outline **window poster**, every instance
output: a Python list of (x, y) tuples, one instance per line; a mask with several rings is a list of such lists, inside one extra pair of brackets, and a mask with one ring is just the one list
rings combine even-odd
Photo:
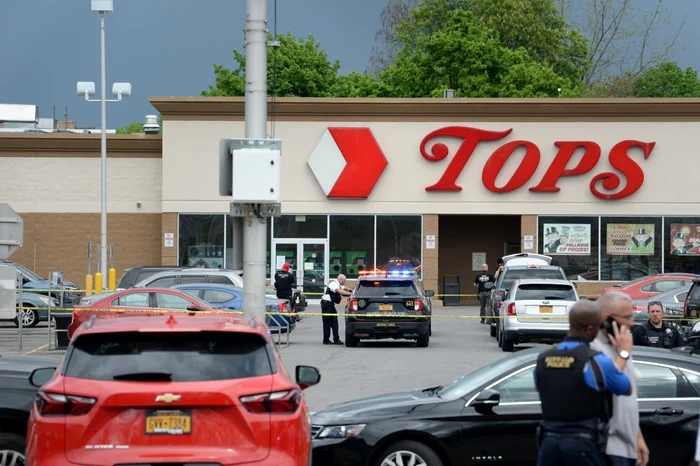
[(700, 255), (700, 224), (680, 224), (672, 223), (670, 233), (670, 255), (696, 256)]
[(590, 255), (591, 251), (591, 224), (544, 224), (543, 250), (545, 254), (554, 255)]
[(608, 224), (606, 234), (606, 255), (654, 255), (654, 242), (655, 228), (654, 224)]

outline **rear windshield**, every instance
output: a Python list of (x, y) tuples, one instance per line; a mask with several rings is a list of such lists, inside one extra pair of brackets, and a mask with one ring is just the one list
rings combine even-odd
[(699, 301), (700, 299), (700, 285), (696, 284), (694, 284), (691, 289), (690, 292), (690, 296), (689, 300), (694, 301)]
[(576, 296), (573, 287), (569, 285), (541, 284), (524, 284), (519, 286), (516, 292), (515, 300), (557, 300), (576, 301)]
[[(162, 380), (163, 374), (171, 374), (170, 380), (174, 382), (207, 381), (245, 378), (269, 375), (276, 371), (269, 354), (266, 340), (258, 335), (226, 332), (176, 333), (126, 333), (121, 333), (81, 336), (76, 340), (64, 372), (65, 376), (85, 379), (102, 380)], [(148, 377), (149, 372), (159, 374), (160, 379), (156, 376)]]
[(522, 269), (507, 269), (503, 280), (516, 280), (537, 278), (548, 279), (561, 279), (565, 278), (561, 270), (560, 269), (544, 268), (526, 268)]
[(412, 280), (360, 280), (357, 290), (357, 294), (366, 297), (401, 296), (416, 296), (417, 292)]

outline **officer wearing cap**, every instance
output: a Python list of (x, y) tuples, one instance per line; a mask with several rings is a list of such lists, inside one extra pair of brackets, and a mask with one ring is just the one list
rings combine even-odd
[[(614, 361), (604, 354), (593, 350), (589, 346), (598, 334), (603, 318), (597, 306), (589, 301), (580, 301), (573, 306), (569, 315), (570, 329), (568, 335), (561, 344), (539, 355), (535, 372), (535, 383), (540, 396), (543, 420), (538, 432), (539, 457), (537, 466), (581, 466), (585, 465), (606, 466), (605, 446), (607, 442), (608, 422), (612, 414), (612, 395), (628, 395), (632, 392), (630, 379), (623, 371), (628, 360), (617, 356)], [(614, 336), (610, 339), (619, 351), (630, 351), (632, 347), (632, 335), (626, 327), (619, 328), (614, 323)]]
[(676, 327), (663, 321), (664, 316), (662, 303), (658, 301), (653, 301), (648, 304), (648, 311), (649, 319), (641, 325), (636, 325), (633, 331), (634, 343), (636, 345), (671, 349), (677, 347), (684, 346), (684, 341)]
[(290, 268), (290, 264), (285, 262), (279, 271), (275, 275), (275, 281), (274, 286), (276, 290), (277, 299), (286, 299), (291, 300), (293, 293), (292, 289), (296, 286), (296, 280), (293, 274), (289, 272)]

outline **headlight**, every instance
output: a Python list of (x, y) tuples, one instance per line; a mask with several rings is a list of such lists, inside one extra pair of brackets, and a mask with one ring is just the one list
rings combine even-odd
[(39, 298), (44, 304), (49, 305), (50, 301), (48, 297), (46, 296), (42, 296)]
[(350, 438), (357, 437), (361, 433), (365, 426), (365, 424), (360, 424), (358, 425), (332, 426), (323, 427), (316, 438), (322, 439), (327, 438)]

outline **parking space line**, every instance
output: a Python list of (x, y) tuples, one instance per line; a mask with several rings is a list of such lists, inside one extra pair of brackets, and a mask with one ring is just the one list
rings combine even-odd
[(26, 355), (31, 354), (42, 350), (48, 347), (48, 344), (44, 344), (44, 345), (37, 347), (25, 353), (22, 354)]

